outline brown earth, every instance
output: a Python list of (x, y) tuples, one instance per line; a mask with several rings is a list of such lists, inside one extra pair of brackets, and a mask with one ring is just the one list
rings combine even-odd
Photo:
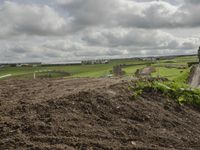
[(145, 150), (173, 150), (177, 149), (184, 150), (200, 150), (200, 114), (199, 110), (186, 106), (180, 106), (175, 102), (171, 100), (167, 100), (163, 95), (153, 92), (147, 92), (143, 93), (141, 98), (134, 100), (131, 99), (132, 92), (128, 86), (134, 82), (124, 81), (120, 79), (95, 79), (81, 78), (83, 79), (38, 80), (14, 80), (0, 81), (0, 150), (87, 150), (126, 150), (130, 149)]
[(156, 72), (156, 68), (151, 66), (147, 67), (141, 69), (137, 69), (137, 72), (136, 70), (135, 74), (137, 77), (144, 76), (149, 76), (154, 72)]

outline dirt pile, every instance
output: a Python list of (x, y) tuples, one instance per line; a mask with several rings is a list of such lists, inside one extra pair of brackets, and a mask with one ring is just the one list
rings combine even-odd
[(151, 66), (150, 67), (146, 67), (141, 69), (137, 69), (137, 72), (136, 70), (135, 75), (139, 77), (140, 76), (150, 76), (152, 73), (156, 72), (156, 68)]
[(0, 81), (0, 149), (19, 150), (76, 150), (111, 150), (120, 149), (125, 150), (129, 149), (152, 150), (156, 149), (160, 150), (189, 149), (200, 149), (200, 112), (188, 106), (179, 106), (174, 102), (166, 99), (161, 94), (145, 92), (139, 100), (131, 100), (132, 92), (129, 87), (130, 82), (126, 82), (119, 79), (86, 79), (48, 80), (40, 80), (24, 81), (16, 80)]

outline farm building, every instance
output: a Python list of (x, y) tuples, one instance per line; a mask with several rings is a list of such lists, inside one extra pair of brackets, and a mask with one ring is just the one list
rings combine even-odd
[(155, 61), (160, 59), (156, 57), (155, 57), (145, 57), (141, 59), (144, 61)]
[(100, 59), (98, 60), (88, 60), (82, 61), (82, 64), (108, 64), (109, 62), (109, 60)]

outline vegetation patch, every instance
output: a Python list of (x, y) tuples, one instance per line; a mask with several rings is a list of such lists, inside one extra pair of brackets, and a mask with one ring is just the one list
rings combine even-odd
[(39, 72), (35, 75), (40, 78), (49, 78), (62, 77), (66, 77), (71, 75), (69, 72), (60, 70), (57, 70), (53, 71)]
[(191, 88), (187, 85), (181, 85), (175, 82), (171, 81), (138, 81), (132, 88), (134, 92), (133, 95), (133, 99), (135, 99), (142, 95), (143, 92), (152, 92), (152, 91), (163, 94), (165, 96), (170, 99), (176, 100), (180, 105), (189, 104), (196, 105), (200, 106), (200, 89), (197, 89)]

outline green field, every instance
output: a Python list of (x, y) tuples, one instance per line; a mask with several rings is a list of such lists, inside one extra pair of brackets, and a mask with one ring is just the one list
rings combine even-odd
[[(61, 66), (41, 67), (43, 66), (34, 67), (8, 67), (0, 68), (0, 76), (3, 76), (11, 73), (12, 77), (24, 78), (33, 78), (33, 75), (35, 71), (43, 71), (47, 70), (54, 71), (63, 71), (68, 72), (72, 75), (68, 77), (104, 77), (109, 75), (111, 70), (112, 70), (113, 66), (119, 65), (122, 64), (128, 65), (123, 67), (123, 71), (127, 73), (124, 75), (129, 77), (134, 76), (135, 71), (138, 69), (145, 68), (143, 67), (149, 66), (150, 63), (153, 63), (150, 65), (156, 67), (156, 72), (151, 75), (155, 77), (157, 76), (164, 77), (165, 77), (171, 80), (176, 80), (181, 82), (187, 75), (189, 71), (189, 68), (187, 67), (187, 63), (197, 61), (197, 57), (195, 56), (185, 56), (183, 57), (177, 57), (173, 59), (167, 60), (166, 59), (153, 62), (149, 61), (140, 61), (132, 59), (125, 59), (111, 60), (109, 64), (104, 64), (82, 65)], [(36, 73), (36, 77), (41, 75), (42, 74), (44, 75), (45, 73)], [(52, 75), (52, 77), (61, 77), (58, 75)], [(180, 67), (184, 67), (185, 68), (180, 68)], [(168, 67), (165, 66), (170, 66)]]

